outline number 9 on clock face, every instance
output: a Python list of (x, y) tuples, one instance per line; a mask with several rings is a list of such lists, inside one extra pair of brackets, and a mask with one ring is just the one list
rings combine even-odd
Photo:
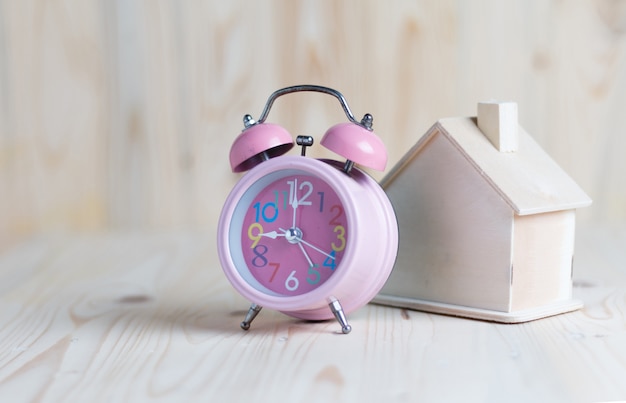
[(350, 230), (342, 202), (332, 187), (323, 180), (306, 172), (297, 170), (280, 170), (264, 177), (251, 186), (243, 195), (236, 208), (233, 221), (230, 229), (231, 245), (241, 245), (233, 250), (233, 259), (238, 267), (247, 267), (247, 271), (239, 271), (251, 286), (261, 291), (276, 295), (293, 296), (305, 294), (323, 285), (336, 271), (340, 266), (350, 235)]

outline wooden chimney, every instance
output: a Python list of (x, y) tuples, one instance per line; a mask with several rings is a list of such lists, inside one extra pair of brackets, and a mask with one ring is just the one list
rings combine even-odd
[(482, 102), (478, 103), (477, 124), (480, 129), (497, 149), (501, 152), (513, 152), (517, 151), (518, 145), (518, 110), (517, 103), (513, 102), (502, 102), (491, 101), (487, 102)]

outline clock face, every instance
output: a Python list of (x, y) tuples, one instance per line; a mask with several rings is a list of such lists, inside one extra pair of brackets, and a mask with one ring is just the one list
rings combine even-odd
[(250, 186), (237, 204), (230, 227), (230, 240), (234, 263), (242, 276), (250, 285), (261, 291), (275, 295), (292, 296), (305, 294), (321, 286), (338, 271), (349, 237), (349, 229), (344, 207), (336, 192), (323, 180), (304, 171), (289, 169), (270, 173)]

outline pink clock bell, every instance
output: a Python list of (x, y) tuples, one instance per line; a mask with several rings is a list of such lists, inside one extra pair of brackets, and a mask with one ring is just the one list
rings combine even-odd
[[(343, 334), (352, 331), (345, 315), (368, 303), (380, 290), (389, 276), (396, 258), (398, 246), (398, 226), (391, 203), (377, 182), (361, 170), (361, 166), (381, 171), (385, 169), (387, 158), (384, 144), (372, 131), (372, 116), (367, 113), (360, 122), (355, 119), (342, 94), (330, 88), (310, 85), (300, 85), (277, 90), (269, 98), (259, 119), (255, 122), (249, 114), (244, 117), (245, 128), (235, 140), (230, 150), (230, 164), (234, 172), (248, 171), (235, 186), (225, 201), (218, 225), (218, 254), (225, 274), (234, 288), (252, 304), (241, 326), (246, 331), (263, 306), (294, 317), (309, 320), (324, 320), (335, 317), (341, 325)], [(301, 146), (301, 155), (284, 156), (295, 144), (291, 136), (283, 127), (265, 122), (274, 101), (280, 96), (301, 91), (320, 92), (337, 97), (349, 121), (329, 128), (321, 140), (320, 144), (343, 157), (346, 161), (320, 160), (306, 157), (306, 148), (315, 142), (311, 136), (298, 136), (295, 143)]]

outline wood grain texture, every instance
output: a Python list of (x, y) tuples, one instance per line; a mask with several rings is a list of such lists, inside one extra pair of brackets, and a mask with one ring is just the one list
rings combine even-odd
[(103, 50), (100, 21), (96, 4), (85, 2), (68, 8), (59, 1), (42, 3), (4, 1), (0, 5), (0, 125), (0, 244), (7, 238), (33, 233), (43, 229), (78, 228), (96, 228), (105, 224), (104, 177), (105, 158), (101, 151), (106, 141), (106, 71), (102, 68)]
[(626, 279), (623, 228), (586, 228), (579, 230), (574, 295), (586, 304), (581, 311), (518, 325), (505, 325), (370, 305), (350, 315), (353, 333), (341, 336), (337, 322), (304, 322), (265, 309), (246, 333), (238, 326), (249, 304), (234, 294), (219, 267), (212, 234), (183, 232), (154, 234), (124, 233), (35, 238), (0, 256), (0, 400), (13, 402), (40, 401), (243, 401), (371, 402), (510, 401), (590, 402), (626, 400)]
[[(271, 91), (284, 86), (303, 83), (326, 85), (343, 91), (355, 114), (373, 113), (376, 131), (388, 146), (391, 167), (439, 117), (475, 115), (476, 101), (492, 99), (517, 101), (520, 123), (592, 197), (595, 206), (581, 213), (580, 220), (626, 220), (626, 179), (623, 152), (626, 147), (626, 115), (623, 110), (626, 87), (626, 5), (609, 0), (568, 2), (535, 0), (506, 2), (396, 1), (390, 4), (372, 1), (212, 1), (32, 1), (0, 0), (0, 248), (34, 233), (53, 230), (213, 228), (222, 202), (237, 177), (228, 171), (227, 150), (240, 129), (243, 113), (258, 115)], [(280, 123), (296, 134), (321, 135), (328, 126), (345, 119), (335, 100), (319, 95), (299, 94), (277, 103), (268, 120)], [(331, 156), (318, 147), (311, 151), (313, 156)]]

